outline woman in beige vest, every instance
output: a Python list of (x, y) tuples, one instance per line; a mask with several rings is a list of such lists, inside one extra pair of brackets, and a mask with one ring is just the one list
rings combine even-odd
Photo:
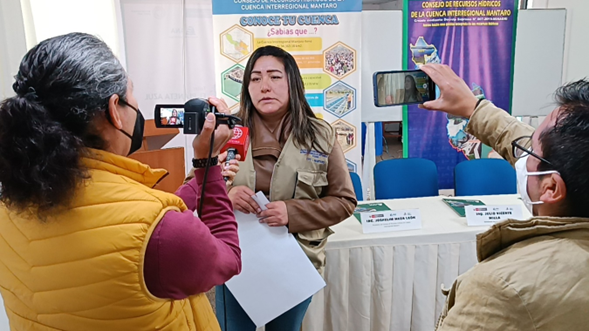
[[(256, 213), (269, 226), (286, 226), (295, 236), (317, 269), (321, 272), (325, 264), (324, 250), (327, 238), (332, 232), (329, 227), (342, 221), (352, 214), (357, 202), (343, 151), (337, 142), (335, 132), (328, 123), (317, 118), (306, 100), (303, 81), (298, 67), (293, 57), (282, 49), (272, 46), (266, 46), (256, 50), (248, 61), (245, 71), (241, 97), (241, 107), (238, 114), (244, 125), (250, 128), (251, 144), (248, 156), (240, 165), (240, 169), (228, 193), (235, 210), (246, 213)], [(226, 287), (217, 287), (217, 316), (223, 330), (232, 331), (255, 331), (255, 326)], [(264, 326), (266, 331), (299, 331), (311, 297)], [(271, 201), (263, 213), (251, 196), (261, 190)]]

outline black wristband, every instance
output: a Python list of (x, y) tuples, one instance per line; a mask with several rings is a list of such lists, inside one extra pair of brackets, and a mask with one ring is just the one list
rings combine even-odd
[(473, 110), (474, 111), (477, 109), (482, 101), (486, 99), (484, 98), (480, 98), (477, 102)]
[(218, 161), (218, 156), (216, 156), (210, 159), (205, 158), (203, 159), (192, 159), (192, 164), (194, 168), (205, 168), (207, 165), (208, 162), (208, 166), (213, 166), (217, 165)]

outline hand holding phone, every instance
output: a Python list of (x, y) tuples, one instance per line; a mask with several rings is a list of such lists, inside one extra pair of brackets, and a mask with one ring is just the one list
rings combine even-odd
[(374, 97), (374, 102), (377, 107), (395, 106), (400, 105), (419, 104), (436, 99), (436, 86), (432, 79), (424, 72), (420, 70), (406, 70), (404, 71), (395, 71), (377, 72), (373, 74)]
[(468, 118), (472, 115), (479, 100), (465, 82), (447, 65), (435, 64), (428, 64), (421, 67), (440, 87), (440, 98), (434, 101), (424, 103), (419, 107), (430, 110), (437, 110), (445, 112), (451, 115)]

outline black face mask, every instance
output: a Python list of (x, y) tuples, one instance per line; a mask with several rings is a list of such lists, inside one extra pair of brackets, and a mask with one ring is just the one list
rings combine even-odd
[[(144, 122), (145, 122), (144, 118), (142, 114), (139, 110), (122, 99), (120, 99), (120, 103), (126, 105), (136, 111), (137, 114), (134, 127), (133, 134), (131, 135), (123, 130), (119, 129), (124, 135), (131, 139), (131, 144), (130, 149), (128, 155), (132, 154), (141, 148), (143, 140), (144, 126)], [(112, 124), (108, 110), (107, 109), (106, 116), (110, 123)]]

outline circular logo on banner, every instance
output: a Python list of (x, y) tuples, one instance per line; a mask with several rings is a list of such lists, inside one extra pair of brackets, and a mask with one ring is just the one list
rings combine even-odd
[(242, 134), (243, 135), (242, 131), (239, 127), (235, 127), (233, 131), (234, 131), (234, 135), (232, 139), (237, 139), (241, 138)]

